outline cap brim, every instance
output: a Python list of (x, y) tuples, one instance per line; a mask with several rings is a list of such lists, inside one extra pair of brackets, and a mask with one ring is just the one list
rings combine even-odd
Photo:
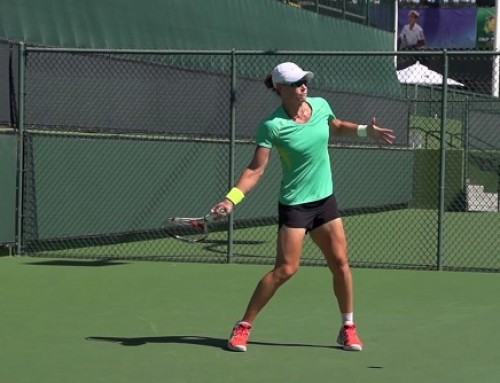
[(314, 77), (314, 73), (310, 71), (306, 71), (305, 73), (306, 73), (304, 77), (307, 81), (308, 79), (308, 81), (313, 79)]
[(286, 80), (284, 79), (280, 79), (278, 80), (273, 77), (272, 80), (274, 85), (279, 84), (288, 84), (292, 83), (305, 79), (308, 81), (314, 78), (314, 73), (310, 71), (304, 71), (302, 70), (301, 72), (297, 73), (294, 74), (293, 78), (290, 78)]

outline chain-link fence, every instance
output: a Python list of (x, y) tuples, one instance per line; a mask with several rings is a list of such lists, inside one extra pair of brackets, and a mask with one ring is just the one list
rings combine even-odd
[[(24, 254), (63, 257), (110, 259), (143, 259), (212, 262), (273, 263), (277, 228), (277, 196), (282, 173), (277, 152), (273, 156), (260, 185), (239, 205), (228, 221), (214, 225), (207, 241), (192, 245), (172, 238), (168, 216), (200, 216), (223, 197), (252, 158), (255, 147), (254, 138), (258, 124), (281, 104), (278, 96), (264, 86), (263, 79), (278, 62), (293, 61), (316, 74), (309, 88), (310, 95), (326, 98), (339, 118), (368, 124), (375, 115), (381, 125), (394, 129), (398, 138), (393, 146), (381, 147), (368, 140), (331, 138), (329, 147), (336, 186), (336, 194), (346, 226), (352, 266), (499, 271), (500, 103), (492, 93), (495, 75), (492, 69), (487, 87), (472, 78), (452, 78), (451, 62), (485, 60), (493, 69), (495, 56), (462, 52), (456, 56), (442, 52), (419, 52), (419, 58), (402, 52), (403, 64), (393, 53), (301, 52), (258, 52), (116, 51), (25, 48), (20, 65), (21, 89), (20, 133), (23, 153), (19, 178), (23, 179), (19, 202), (19, 251)], [(303, 264), (325, 264), (319, 251), (308, 238), (304, 247)]]

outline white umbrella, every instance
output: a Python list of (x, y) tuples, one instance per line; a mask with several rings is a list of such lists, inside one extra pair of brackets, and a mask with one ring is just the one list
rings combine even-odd
[[(417, 61), (416, 63), (404, 69), (397, 71), (397, 75), (399, 82), (405, 84), (428, 85), (442, 85), (443, 81), (443, 77), (441, 74), (430, 69), (426, 66), (421, 64)], [(447, 82), (448, 85), (463, 86), (465, 85), (448, 77)]]

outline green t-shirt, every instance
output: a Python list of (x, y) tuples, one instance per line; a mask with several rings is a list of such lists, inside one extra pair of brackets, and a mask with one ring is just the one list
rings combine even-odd
[(279, 153), (282, 167), (282, 178), (279, 202), (286, 205), (295, 205), (320, 200), (333, 194), (334, 186), (328, 149), (328, 144), (330, 132), (329, 121), (336, 118), (326, 100), (322, 98), (306, 98), (312, 109), (312, 114), (308, 122), (304, 124), (294, 122), (281, 106), (267, 119), (258, 128), (256, 144), (268, 148), (276, 147)]

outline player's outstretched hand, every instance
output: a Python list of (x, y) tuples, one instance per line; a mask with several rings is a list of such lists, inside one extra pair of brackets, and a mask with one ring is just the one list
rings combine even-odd
[(377, 120), (373, 116), (371, 125), (368, 126), (368, 136), (372, 138), (380, 144), (392, 144), (395, 140), (395, 135), (392, 129), (383, 128), (377, 125)]

